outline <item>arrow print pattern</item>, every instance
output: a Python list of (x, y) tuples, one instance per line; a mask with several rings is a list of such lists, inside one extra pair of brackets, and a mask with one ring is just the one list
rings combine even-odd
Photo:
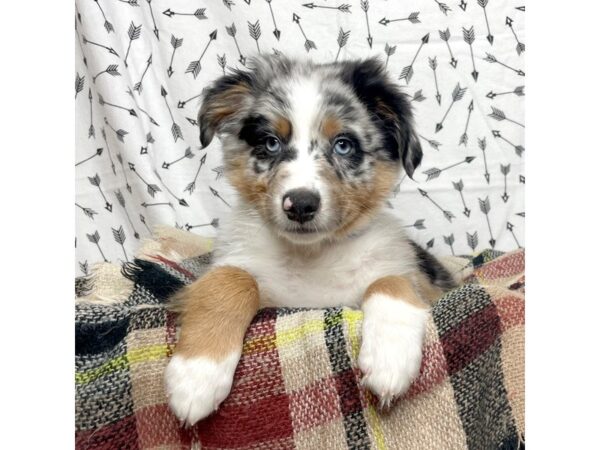
[[(212, 80), (235, 69), (244, 69), (250, 56), (269, 53), (308, 57), (327, 62), (357, 58), (378, 57), (391, 77), (410, 87), (402, 89), (413, 106), (418, 137), (424, 152), (423, 162), (413, 179), (402, 174), (386, 204), (404, 223), (407, 234), (431, 252), (465, 254), (494, 245), (496, 249), (509, 250), (523, 245), (524, 134), (522, 106), (525, 93), (523, 7), (498, 0), (424, 0), (411, 6), (388, 0), (306, 0), (295, 2), (264, 0), (224, 0), (212, 2), (133, 0), (76, 0), (75, 27), (76, 50), (75, 91), (77, 153), (73, 162), (78, 180), (75, 204), (77, 225), (76, 269), (82, 273), (97, 261), (125, 261), (135, 253), (138, 243), (158, 224), (175, 225), (192, 232), (214, 234), (222, 216), (226, 215), (234, 197), (224, 172), (219, 141), (215, 139), (208, 150), (199, 152), (197, 115), (204, 89)], [(477, 214), (472, 207), (481, 201), (488, 213)]]

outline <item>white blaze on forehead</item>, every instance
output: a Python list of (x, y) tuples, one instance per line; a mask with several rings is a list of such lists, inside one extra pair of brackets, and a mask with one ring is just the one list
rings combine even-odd
[(290, 105), (290, 120), (292, 124), (292, 137), (289, 145), (297, 151), (297, 158), (287, 164), (289, 175), (285, 183), (286, 190), (297, 188), (306, 188), (319, 190), (320, 184), (318, 178), (316, 161), (309, 153), (311, 142), (316, 133), (316, 129), (319, 125), (319, 116), (322, 97), (318, 79), (306, 77), (291, 80), (288, 90), (288, 97)]

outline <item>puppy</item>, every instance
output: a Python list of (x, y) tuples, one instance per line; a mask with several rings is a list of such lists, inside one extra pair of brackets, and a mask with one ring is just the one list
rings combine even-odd
[(165, 384), (171, 408), (180, 420), (191, 425), (211, 414), (229, 394), (235, 369), (241, 355), (244, 333), (260, 306), (310, 307), (320, 308), (338, 306), (361, 307), (364, 315), (358, 365), (364, 375), (363, 383), (386, 405), (405, 391), (419, 372), (423, 339), (431, 302), (455, 285), (452, 277), (437, 260), (408, 239), (398, 221), (381, 210), (402, 169), (411, 177), (423, 158), (408, 99), (387, 76), (382, 65), (375, 59), (328, 64), (319, 64), (273, 56), (256, 59), (251, 70), (224, 75), (206, 90), (199, 114), (201, 144), (206, 148), (217, 134), (222, 143), (226, 177), (241, 197), (228, 222), (224, 223), (214, 248), (214, 266), (211, 271), (178, 293), (174, 301), (179, 305), (181, 324), (179, 341), (165, 373)]

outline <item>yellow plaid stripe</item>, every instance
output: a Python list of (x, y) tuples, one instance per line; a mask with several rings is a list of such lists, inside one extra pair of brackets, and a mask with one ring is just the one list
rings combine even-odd
[(169, 345), (165, 344), (162, 344), (130, 349), (126, 355), (119, 356), (110, 360), (96, 368), (81, 372), (75, 374), (75, 380), (77, 384), (84, 384), (89, 383), (103, 376), (115, 371), (128, 369), (132, 365), (156, 360), (167, 357), (169, 349)]

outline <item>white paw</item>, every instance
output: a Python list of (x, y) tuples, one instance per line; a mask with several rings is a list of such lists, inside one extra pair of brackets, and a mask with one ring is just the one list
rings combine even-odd
[(429, 314), (428, 310), (416, 307), (406, 302), (381, 294), (375, 294), (368, 299), (363, 306), (364, 316), (362, 331), (362, 345), (359, 355), (358, 364), (364, 376), (361, 382), (380, 398), (380, 407), (388, 407), (394, 398), (406, 392), (418, 374), (421, 365), (423, 340)]
[(181, 422), (191, 425), (206, 417), (216, 410), (220, 404), (228, 395), (231, 389), (234, 374), (240, 355), (232, 354), (218, 362), (209, 358), (203, 357), (185, 358), (178, 355), (173, 356), (165, 369), (165, 385), (170, 407)]

